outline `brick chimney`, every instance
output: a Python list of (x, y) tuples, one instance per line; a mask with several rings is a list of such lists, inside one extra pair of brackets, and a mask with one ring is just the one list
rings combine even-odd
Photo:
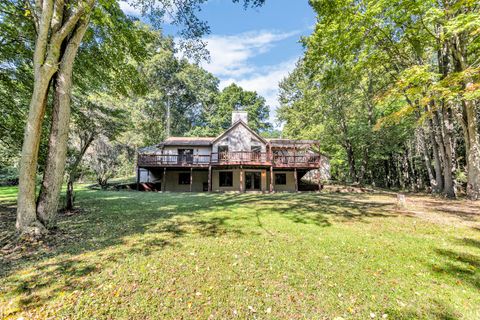
[(248, 112), (244, 111), (233, 111), (232, 114), (232, 125), (236, 123), (236, 122), (240, 120), (244, 122), (246, 124), (248, 124)]

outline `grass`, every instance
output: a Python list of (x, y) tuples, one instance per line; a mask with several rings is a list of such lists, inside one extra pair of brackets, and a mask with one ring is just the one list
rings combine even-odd
[[(480, 319), (480, 230), (478, 226), (478, 204), (461, 201), (448, 202), (434, 198), (410, 196), (408, 210), (396, 211), (394, 195), (385, 194), (350, 194), (328, 193), (258, 195), (254, 194), (171, 194), (95, 191), (84, 188), (76, 194), (81, 213), (60, 218), (58, 231), (41, 242), (18, 247), (3, 254), (0, 273), (0, 315), (8, 319), (26, 318), (119, 319), (333, 319), (339, 317), (346, 319), (388, 318), (393, 319)], [(16, 188), (0, 188), (0, 214), (4, 235), (13, 229)]]

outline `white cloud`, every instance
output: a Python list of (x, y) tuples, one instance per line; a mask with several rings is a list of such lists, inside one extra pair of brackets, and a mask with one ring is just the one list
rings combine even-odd
[(207, 70), (220, 77), (239, 76), (254, 72), (256, 68), (251, 63), (249, 59), (265, 53), (272, 49), (275, 44), (281, 41), (298, 34), (299, 32), (279, 33), (268, 31), (262, 31), (258, 32), (251, 32), (234, 35), (223, 36), (219, 35), (213, 35), (206, 38), (207, 48), (210, 51), (211, 63), (203, 65)]
[[(133, 6), (126, 1), (128, 0), (121, 0), (120, 3), (120, 7), (123, 12), (127, 15), (138, 17), (140, 17), (146, 15), (144, 14), (149, 12), (147, 7), (143, 6), (142, 8), (141, 4), (138, 4), (137, 7)], [(167, 6), (166, 8), (164, 16), (162, 17), (162, 21), (167, 24), (171, 24), (172, 23), (177, 12), (174, 6)], [(162, 3), (156, 3), (157, 8), (162, 8)], [(144, 16), (145, 22), (149, 20), (145, 17)], [(142, 9), (146, 10), (142, 14)]]
[(237, 84), (246, 90), (255, 91), (266, 99), (267, 104), (270, 106), (270, 120), (275, 122), (276, 110), (278, 107), (278, 100), (279, 88), (278, 86), (281, 80), (287, 76), (290, 72), (294, 70), (298, 57), (284, 62), (277, 65), (260, 68), (258, 68), (254, 73), (240, 77), (232, 77), (221, 80), (220, 87), (223, 88), (233, 83)]
[(267, 53), (274, 48), (278, 42), (299, 34), (299, 32), (284, 33), (280, 33), (268, 31), (259, 31), (226, 36), (216, 35), (211, 36), (206, 39), (208, 43), (207, 47), (210, 53), (211, 63), (203, 63), (203, 67), (221, 79), (220, 87), (224, 88), (232, 83), (236, 83), (245, 89), (251, 91), (255, 91), (266, 99), (267, 103), (270, 107), (270, 118), (272, 122), (275, 120), (275, 112), (278, 107), (278, 83), (294, 69), (298, 57), (284, 61), (274, 65), (260, 66), (255, 64), (252, 60), (259, 55)]
[(141, 11), (128, 3), (123, 1), (120, 2), (120, 7), (125, 14), (128, 15), (135, 16), (139, 16), (141, 15)]

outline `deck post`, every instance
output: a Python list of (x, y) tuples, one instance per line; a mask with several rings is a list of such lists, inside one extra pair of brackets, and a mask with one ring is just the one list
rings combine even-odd
[(164, 192), (166, 191), (166, 177), (167, 169), (168, 168), (164, 167), (164, 170), (162, 178), (162, 183), (161, 187), (163, 193)]
[(320, 157), (320, 165), (318, 169), (318, 188), (319, 186), (318, 192), (321, 192), (322, 188), (321, 177), (321, 155)]
[(296, 168), (296, 146), (294, 146), (294, 157), (293, 155), (294, 159), (294, 165)]
[(139, 191), (140, 177), (140, 169), (137, 164), (137, 173), (136, 186), (136, 190)]
[(270, 193), (273, 193), (274, 191), (274, 181), (273, 166), (270, 166)]
[(272, 166), (273, 164), (272, 148), (270, 142), (268, 145), (267, 161), (267, 162), (271, 162)]
[(190, 192), (192, 192), (193, 178), (193, 167), (189, 168), (191, 169), (190, 172)]
[(212, 190), (212, 166), (209, 166), (208, 179), (208, 192), (211, 192)]
[(294, 170), (294, 174), (295, 186), (295, 192), (298, 192), (298, 182), (297, 173), (297, 169), (295, 166)]
[(244, 173), (243, 170), (243, 166), (240, 166), (240, 184), (239, 189), (240, 193), (243, 193), (244, 192), (243, 188), (244, 189), (243, 183), (244, 177), (243, 178)]

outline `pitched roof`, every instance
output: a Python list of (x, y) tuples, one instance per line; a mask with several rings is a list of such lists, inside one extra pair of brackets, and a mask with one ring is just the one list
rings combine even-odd
[(212, 141), (212, 143), (214, 143), (218, 141), (229, 132), (239, 125), (243, 125), (248, 131), (258, 138), (258, 139), (266, 144), (268, 143), (267, 140), (266, 140), (257, 133), (250, 128), (246, 123), (241, 120), (237, 120), (232, 126), (226, 130)]
[(157, 154), (161, 153), (161, 149), (159, 149), (157, 145), (153, 145), (155, 146), (149, 146), (141, 148), (138, 149), (138, 153), (141, 154), (146, 154), (144, 155), (153, 154)]
[(292, 147), (296, 146), (301, 147), (309, 147), (313, 145), (317, 144), (320, 142), (317, 140), (301, 140), (281, 139), (267, 139), (271, 146), (274, 147), (288, 147), (292, 146)]
[(241, 124), (253, 135), (265, 144), (269, 144), (273, 147), (287, 148), (292, 147), (308, 148), (319, 143), (319, 140), (301, 140), (279, 139), (266, 139), (261, 136), (250, 128), (246, 123), (241, 120), (239, 120), (217, 137), (169, 137), (164, 141), (157, 145), (147, 147), (139, 149), (139, 152), (145, 154), (152, 153), (152, 154), (160, 152), (164, 146), (210, 146), (221, 139), (223, 137), (229, 132)]
[(160, 148), (162, 146), (207, 146), (211, 145), (215, 138), (209, 137), (170, 137), (166, 139), (166, 140), (159, 144)]

